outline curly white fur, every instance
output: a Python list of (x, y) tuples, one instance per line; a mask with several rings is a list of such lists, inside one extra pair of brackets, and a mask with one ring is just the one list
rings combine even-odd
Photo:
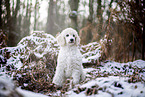
[(60, 49), (57, 61), (57, 65), (55, 74), (53, 79), (53, 83), (59, 86), (62, 86), (66, 78), (71, 77), (73, 78), (73, 84), (77, 84), (81, 81), (85, 79), (85, 73), (83, 72), (82, 59), (82, 54), (81, 54), (79, 49), (78, 48), (79, 42), (80, 44), (80, 39), (77, 33), (77, 31), (71, 28), (66, 28), (68, 29), (63, 30), (61, 34), (59, 34), (58, 38), (57, 36), (57, 41), (60, 46)]

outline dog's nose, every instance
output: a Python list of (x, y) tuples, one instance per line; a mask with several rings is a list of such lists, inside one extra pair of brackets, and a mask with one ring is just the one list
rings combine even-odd
[(75, 41), (73, 40), (75, 39), (70, 39), (71, 42)]

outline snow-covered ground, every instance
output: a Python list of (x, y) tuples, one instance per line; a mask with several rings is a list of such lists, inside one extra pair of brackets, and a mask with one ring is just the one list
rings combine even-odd
[(124, 63), (112, 62), (102, 63), (104, 66), (96, 68), (86, 68), (85, 70), (87, 73), (86, 77), (87, 75), (86, 81), (85, 83), (77, 86), (73, 89), (66, 93), (69, 97), (87, 97), (85, 96), (94, 97), (145, 97), (145, 61), (139, 60), (137, 60), (133, 62)]
[(19, 88), (15, 87), (15, 86), (12, 80), (5, 75), (1, 76), (0, 77), (0, 97), (48, 97), (48, 96), (38, 93), (30, 92), (32, 91), (23, 90)]
[[(86, 88), (86, 90), (81, 92), (78, 94), (74, 92), (75, 90), (75, 89), (68, 92), (65, 94), (68, 95), (70, 97), (86, 97), (87, 95), (91, 97), (145, 97), (145, 88), (144, 84), (140, 82), (134, 83), (128, 83), (128, 78), (116, 76), (111, 76), (107, 77), (103, 77), (97, 78), (93, 80), (91, 80), (84, 84), (79, 87), (82, 88)], [(90, 88), (90, 92), (89, 90)]]
[[(86, 74), (87, 77), (85, 81), (80, 83), (80, 84), (73, 86), (72, 87), (70, 83), (66, 83), (68, 86), (66, 90), (62, 91), (64, 89), (58, 90), (60, 89), (53, 91), (55, 92), (47, 93), (45, 91), (45, 95), (54, 96), (58, 96), (79, 97), (87, 97), (85, 96), (92, 97), (145, 97), (145, 61), (141, 60), (137, 60), (133, 62), (121, 63), (116, 62), (107, 60), (109, 61), (101, 62), (101, 64), (100, 65), (93, 68), (85, 68)], [(52, 68), (55, 68), (57, 56), (59, 49), (59, 47), (57, 43), (55, 38), (51, 35), (47, 34), (42, 31), (35, 31), (29, 36), (25, 37), (20, 41), (16, 47), (7, 47), (0, 50), (0, 77), (7, 72), (11, 73), (11, 78), (13, 78), (13, 75), (17, 75), (18, 79), (26, 75), (26, 73), (24, 74), (18, 73), (20, 72), (24, 73), (25, 69), (30, 74), (34, 73), (36, 65), (39, 65), (36, 71), (41, 69), (44, 66), (40, 66), (44, 64), (45, 64), (48, 69), (48, 70), (53, 72)], [(84, 45), (80, 45), (80, 49), (83, 55), (83, 63), (86, 64), (97, 64), (101, 56), (101, 47), (100, 43), (95, 42)], [(18, 88), (18, 91), (27, 95), (31, 94), (34, 95), (40, 95), (27, 91), (26, 92)], [(25, 86), (30, 85), (27, 83), (23, 83)], [(18, 72), (12, 72), (13, 70)], [(49, 77), (49, 73), (47, 76)]]

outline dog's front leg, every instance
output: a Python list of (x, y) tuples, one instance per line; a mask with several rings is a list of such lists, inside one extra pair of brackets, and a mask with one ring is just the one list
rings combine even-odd
[(74, 70), (72, 74), (73, 80), (73, 84), (78, 84), (80, 80), (80, 71), (78, 70)]
[(57, 66), (56, 71), (53, 79), (53, 83), (61, 87), (62, 86), (65, 79), (64, 74), (64, 68), (58, 67)]

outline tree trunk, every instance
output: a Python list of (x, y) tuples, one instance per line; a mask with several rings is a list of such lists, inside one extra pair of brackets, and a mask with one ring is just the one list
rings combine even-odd
[[(145, 22), (143, 22), (143, 29), (142, 42), (142, 60), (145, 60)], [(145, 0), (143, 0), (143, 9), (145, 9)], [(143, 14), (143, 21), (145, 21), (145, 14)]]
[(25, 11), (26, 9), (25, 13), (26, 11), (26, 13), (24, 17), (23, 27), (23, 31), (22, 29), (23, 33), (21, 37), (24, 37), (28, 35), (29, 33), (29, 29), (30, 25), (29, 24), (30, 22), (29, 17), (29, 13), (31, 9), (28, 7), (32, 5), (30, 5), (30, 0), (27, 0), (27, 3)]
[(145, 53), (145, 46), (144, 48), (145, 44), (145, 22), (143, 28), (143, 29), (142, 42), (142, 60), (145, 60), (145, 55), (144, 57)]
[(89, 22), (91, 22), (92, 24), (93, 20), (93, 16), (94, 12), (93, 7), (94, 0), (89, 0), (89, 19), (88, 17)]
[(13, 15), (14, 15), (15, 20), (17, 17), (18, 12), (20, 8), (20, 0), (17, 0), (16, 7)]
[(36, 0), (35, 7), (34, 11), (35, 9), (34, 20), (34, 30), (38, 29), (37, 28), (37, 4), (38, 0)]
[[(8, 43), (7, 41), (9, 47), (10, 46), (16, 46), (18, 41), (19, 41), (20, 37), (19, 39), (20, 32), (17, 31), (17, 26), (18, 28), (17, 23), (17, 15), (20, 8), (20, 0), (17, 0), (16, 6), (14, 11), (14, 9), (13, 10), (13, 14), (11, 16), (10, 2), (10, 0), (5, 0), (6, 13), (6, 17), (7, 21), (6, 24), (6, 28), (4, 29), (7, 29), (8, 35)], [(14, 7), (14, 5), (13, 3), (12, 7), (13, 9)]]
[(52, 0), (50, 0), (49, 3), (48, 15), (47, 20), (46, 28), (46, 32), (51, 34), (54, 35), (54, 12), (53, 14), (54, 6), (54, 1)]
[(0, 29), (2, 29), (2, 0), (0, 0)]
[(30, 23), (31, 19), (30, 21), (31, 17), (31, 13), (32, 5), (32, 0), (30, 0), (30, 4), (29, 7), (30, 5), (28, 13), (29, 14), (28, 19), (28, 27), (27, 31), (28, 29), (27, 36), (30, 32), (30, 27), (31, 21)]
[(103, 21), (102, 12), (101, 7), (102, 9), (101, 0), (97, 0), (98, 5), (97, 8), (97, 13), (98, 25), (98, 31), (97, 31), (100, 36), (102, 36), (102, 32), (100, 31), (102, 31), (102, 27)]
[(7, 27), (8, 26), (9, 31), (11, 31), (11, 18), (10, 11), (11, 13), (10, 8), (10, 0), (5, 0), (6, 13), (7, 25), (8, 23)]
[(77, 13), (79, 2), (79, 0), (69, 0), (69, 4), (71, 9), (71, 14), (70, 12), (69, 16), (71, 20), (71, 27), (77, 30), (78, 30), (77, 17)]
[(101, 0), (97, 0), (98, 5), (97, 8), (97, 16), (99, 23), (99, 31), (101, 31), (102, 27), (103, 20), (102, 16), (102, 12), (101, 7), (102, 7), (101, 2)]
[[(14, 37), (16, 37), (16, 41), (17, 43), (20, 39), (20, 38), (19, 35), (20, 37), (20, 32), (18, 32), (17, 28), (18, 30), (20, 26), (18, 26), (18, 19), (17, 18), (18, 12), (20, 8), (20, 0), (17, 0), (16, 7), (13, 11), (12, 21), (13, 23), (13, 29), (14, 33), (18, 34)], [(13, 4), (13, 6), (14, 6), (14, 5)]]
[(6, 14), (7, 24), (6, 22), (7, 26), (6, 24), (8, 31), (7, 30), (8, 34), (8, 43), (7, 41), (8, 45), (8, 46), (12, 46), (16, 45), (16, 41), (14, 31), (13, 33), (12, 19), (11, 15), (10, 12), (11, 14), (10, 5), (10, 0), (5, 0)]

